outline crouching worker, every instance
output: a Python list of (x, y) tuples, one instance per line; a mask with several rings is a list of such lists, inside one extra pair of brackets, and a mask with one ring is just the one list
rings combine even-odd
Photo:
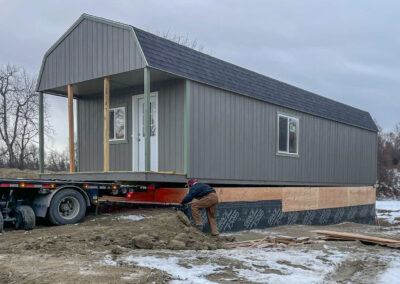
[(218, 198), (215, 190), (210, 186), (206, 184), (198, 183), (196, 179), (189, 179), (186, 185), (189, 189), (188, 193), (181, 203), (184, 205), (191, 202), (191, 208), (192, 214), (196, 228), (202, 231), (202, 219), (200, 213), (201, 209), (206, 209), (206, 213), (207, 217), (210, 227), (212, 236), (219, 236), (215, 214), (217, 208), (218, 202)]

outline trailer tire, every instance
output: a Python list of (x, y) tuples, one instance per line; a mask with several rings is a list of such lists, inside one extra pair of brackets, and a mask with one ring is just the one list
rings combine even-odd
[(4, 232), (3, 231), (4, 225), (4, 221), (3, 216), (1, 210), (0, 211), (0, 233)]
[(86, 207), (87, 207), (85, 199), (81, 193), (76, 190), (72, 189), (63, 189), (55, 195), (51, 201), (48, 213), (48, 217), (50, 222), (55, 225), (59, 225), (74, 224), (80, 222), (84, 217), (86, 213)]
[(16, 229), (30, 230), (34, 229), (35, 225), (36, 218), (35, 214), (33, 210), (30, 206), (24, 205), (20, 206), (18, 206), (15, 211), (16, 215), (16, 221), (15, 225)]

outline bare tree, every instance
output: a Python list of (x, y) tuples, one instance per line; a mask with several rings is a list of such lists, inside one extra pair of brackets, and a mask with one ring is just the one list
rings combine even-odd
[(69, 159), (67, 151), (59, 152), (55, 150), (53, 150), (48, 153), (47, 157), (46, 166), (47, 164), (47, 169), (51, 171), (66, 171), (69, 167)]
[(377, 167), (378, 181), (377, 196), (380, 198), (392, 198), (400, 196), (400, 178), (398, 168), (398, 155), (400, 136), (399, 125), (396, 127), (394, 132), (385, 133), (376, 121), (376, 123), (378, 126), (378, 152)]
[(204, 51), (204, 47), (201, 43), (200, 45), (196, 39), (190, 39), (188, 35), (184, 36), (173, 33), (175, 34), (170, 34), (170, 30), (169, 30), (165, 32), (156, 32), (157, 35), (164, 38), (175, 42), (179, 44), (196, 50), (202, 52)]
[[(8, 167), (17, 167), (22, 169), (26, 167), (26, 160), (29, 158), (33, 159), (37, 158), (37, 148), (31, 146), (37, 142), (39, 128), (38, 127), (38, 120), (39, 112), (38, 95), (34, 90), (36, 79), (30, 77), (24, 69), (9, 65), (0, 69), (0, 138), (2, 145), (0, 148), (0, 153), (7, 161)], [(47, 127), (47, 131), (51, 131), (51, 127)]]

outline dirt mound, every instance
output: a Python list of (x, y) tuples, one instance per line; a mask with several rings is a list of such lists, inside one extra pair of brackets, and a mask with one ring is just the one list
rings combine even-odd
[[(82, 224), (76, 225), (56, 227), (48, 227), (34, 230), (19, 237), (19, 241), (10, 247), (0, 247), (0, 252), (14, 252), (25, 250), (61, 255), (69, 254), (84, 255), (91, 254), (95, 251), (102, 251), (109, 250), (112, 254), (117, 255), (131, 249), (160, 249), (183, 250), (211, 250), (222, 248), (227, 240), (227, 237), (213, 237), (203, 233), (192, 226), (187, 218), (182, 212), (169, 209), (150, 209), (141, 211), (135, 210), (130, 212), (136, 215), (114, 215), (93, 217)], [(8, 231), (5, 235), (9, 238), (18, 231)]]

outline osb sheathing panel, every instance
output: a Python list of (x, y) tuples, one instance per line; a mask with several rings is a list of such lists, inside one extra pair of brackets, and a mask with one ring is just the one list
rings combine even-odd
[(226, 187), (224, 188), (215, 188), (217, 194), (220, 202), (227, 202), (248, 201), (274, 200), (278, 200), (282, 199), (282, 188), (278, 187)]
[(358, 205), (371, 204), (375, 203), (375, 188), (371, 186), (367, 186), (363, 187), (287, 187), (282, 189), (282, 211), (284, 212), (308, 210), (352, 206)]
[(282, 189), (282, 211), (284, 212), (288, 211), (311, 210), (318, 209), (319, 189), (318, 187), (287, 187)]
[(348, 206), (353, 206), (367, 204), (372, 204), (376, 202), (376, 189), (373, 187), (351, 187), (349, 191), (349, 195), (350, 205)]

